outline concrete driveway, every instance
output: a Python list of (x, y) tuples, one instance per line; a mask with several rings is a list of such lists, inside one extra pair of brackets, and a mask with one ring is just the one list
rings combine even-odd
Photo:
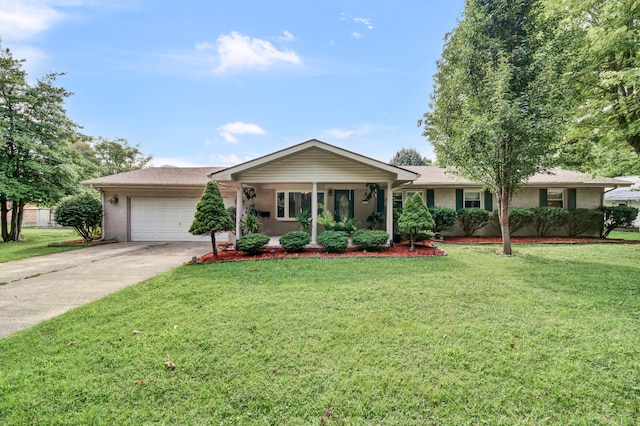
[(3, 263), (0, 263), (0, 338), (17, 331), (54, 317), (64, 312), (171, 269), (191, 260), (191, 258), (211, 251), (211, 245), (207, 242), (178, 242), (162, 243), (115, 243)]

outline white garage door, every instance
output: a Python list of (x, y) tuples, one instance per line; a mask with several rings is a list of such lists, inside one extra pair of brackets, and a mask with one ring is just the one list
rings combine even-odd
[[(131, 241), (210, 241), (210, 236), (193, 236), (188, 231), (193, 221), (197, 203), (200, 199), (176, 198), (130, 198)], [(227, 232), (216, 235), (216, 241), (226, 241), (228, 237)]]

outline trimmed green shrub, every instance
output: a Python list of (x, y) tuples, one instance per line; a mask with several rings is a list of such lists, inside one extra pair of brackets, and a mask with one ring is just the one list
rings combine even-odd
[(556, 207), (539, 207), (532, 209), (534, 216), (532, 222), (536, 230), (536, 235), (540, 237), (548, 236), (551, 231), (563, 227), (569, 221), (569, 211), (562, 208)]
[(455, 223), (457, 217), (457, 213), (454, 208), (444, 207), (431, 207), (429, 211), (435, 223), (435, 227), (433, 231), (437, 233), (445, 231), (452, 229)]
[(398, 230), (403, 234), (408, 236), (410, 241), (410, 250), (414, 251), (414, 244), (418, 233), (428, 231), (432, 231), (435, 226), (434, 221), (429, 211), (421, 198), (420, 194), (417, 193), (407, 199), (401, 215), (398, 220)]
[(305, 245), (309, 244), (311, 239), (308, 233), (304, 231), (293, 231), (285, 234), (279, 240), (281, 246), (288, 252), (299, 252), (303, 250)]
[(362, 229), (355, 232), (352, 237), (353, 241), (353, 245), (358, 247), (364, 250), (370, 250), (368, 251), (378, 250), (387, 242), (389, 238), (389, 234), (387, 232), (380, 230), (376, 230)]
[(342, 252), (347, 248), (348, 244), (348, 234), (343, 231), (326, 231), (318, 235), (318, 243), (325, 248), (326, 248), (328, 252), (334, 253), (338, 253)]
[(243, 235), (237, 242), (238, 248), (241, 250), (250, 254), (257, 254), (261, 252), (266, 244), (269, 242), (269, 237), (263, 234), (253, 233), (249, 233), (251, 234)]
[(569, 210), (569, 216), (565, 228), (568, 235), (572, 237), (587, 233), (591, 233), (602, 230), (603, 224), (603, 214), (601, 211), (582, 208)]
[[(509, 225), (510, 235), (512, 235), (519, 230), (527, 226), (533, 222), (534, 214), (532, 209), (517, 207), (509, 208)], [(495, 210), (491, 216), (490, 221), (491, 225), (495, 227), (499, 233), (501, 230), (499, 220), (499, 211)]]
[(606, 238), (610, 233), (612, 231), (617, 228), (625, 228), (632, 227), (634, 221), (638, 214), (638, 209), (634, 207), (624, 206), (603, 206), (598, 209), (603, 215), (603, 222), (600, 231), (600, 236)]
[(86, 191), (79, 194), (62, 199), (54, 211), (55, 221), (64, 226), (70, 226), (82, 237), (84, 241), (91, 241), (100, 235), (102, 216), (102, 208), (101, 201), (92, 193)]
[(462, 227), (465, 236), (470, 236), (489, 223), (489, 212), (481, 208), (466, 208), (458, 211), (457, 215)]

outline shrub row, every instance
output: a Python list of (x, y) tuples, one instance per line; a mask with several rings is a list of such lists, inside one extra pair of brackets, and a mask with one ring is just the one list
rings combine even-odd
[[(363, 229), (356, 231), (353, 235), (353, 245), (365, 250), (371, 251), (380, 249), (388, 240), (389, 234), (383, 231)], [(318, 235), (318, 243), (328, 251), (333, 253), (342, 252), (346, 249), (349, 243), (348, 233), (344, 231), (335, 231), (326, 231)], [(288, 252), (299, 252), (303, 250), (305, 245), (310, 244), (310, 238), (309, 234), (303, 231), (292, 231), (282, 236), (279, 240), (281, 246)], [(250, 233), (242, 237), (238, 242), (238, 248), (250, 254), (257, 254), (261, 252), (270, 239), (266, 235), (254, 233)]]
[[(509, 223), (510, 235), (527, 226), (532, 225), (536, 231), (536, 235), (541, 237), (548, 236), (551, 232), (564, 229), (569, 236), (576, 236), (584, 234), (598, 232), (601, 237), (607, 237), (611, 231), (617, 228), (631, 227), (638, 213), (638, 208), (624, 206), (604, 206), (594, 209), (587, 209), (581, 208), (568, 210), (555, 207), (522, 208), (514, 207), (509, 209)], [(429, 210), (436, 224), (435, 233), (451, 230), (458, 220), (465, 235), (470, 236), (488, 224), (500, 231), (498, 211), (494, 211), (492, 214), (483, 209), (477, 208), (460, 209), (457, 213), (454, 209), (445, 207), (436, 207)]]

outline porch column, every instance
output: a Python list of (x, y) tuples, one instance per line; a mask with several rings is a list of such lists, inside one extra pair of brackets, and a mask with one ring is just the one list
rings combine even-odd
[(236, 240), (238, 240), (242, 237), (241, 232), (241, 220), (243, 209), (243, 194), (242, 183), (238, 182), (237, 190), (236, 203)]
[(389, 241), (386, 243), (390, 244), (393, 240), (393, 191), (393, 182), (387, 182), (387, 192), (386, 215), (386, 231), (389, 235)]
[(315, 181), (312, 185), (312, 190), (311, 213), (312, 220), (311, 229), (311, 245), (315, 245), (317, 238), (317, 221), (318, 217), (317, 210), (318, 212), (317, 193), (317, 184)]

